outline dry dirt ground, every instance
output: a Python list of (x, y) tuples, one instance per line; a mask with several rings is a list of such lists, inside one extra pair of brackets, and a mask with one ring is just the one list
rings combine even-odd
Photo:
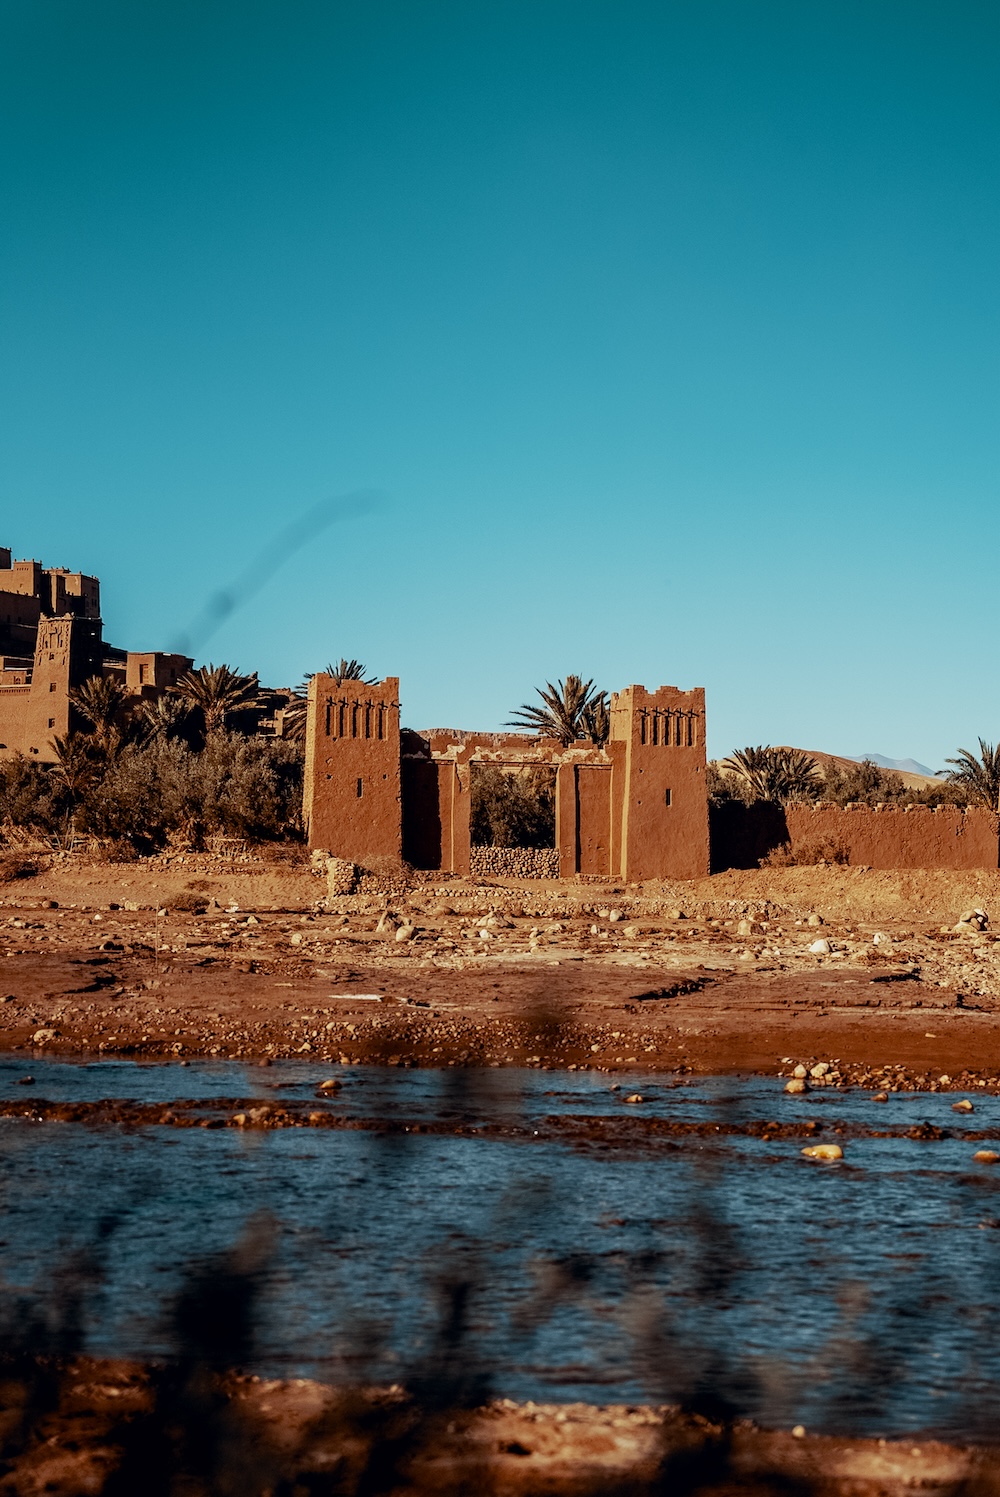
[[(505, 1066), (790, 1074), (796, 1066), (828, 1065), (808, 1086), (959, 1091), (1000, 1088), (1000, 934), (953, 930), (961, 914), (978, 907), (1000, 920), (1000, 873), (884, 872), (839, 867), (731, 872), (684, 885), (478, 882), (437, 878), (391, 894), (326, 898), (325, 881), (306, 865), (223, 860), (198, 855), (111, 866), (62, 855), (36, 874), (0, 885), (0, 1048), (41, 1057), (110, 1055), (178, 1062), (206, 1056), (268, 1061), (297, 1056), (338, 1064)], [(986, 1497), (1000, 1488), (994, 1454), (923, 1443), (831, 1440), (712, 1425), (664, 1410), (496, 1405), (421, 1428), (416, 1444), (404, 1430), (400, 1481), (363, 1476), (380, 1420), (364, 1416), (356, 1440), (343, 1423), (342, 1395), (312, 1384), (265, 1385), (232, 1379), (216, 1407), (232, 1447), (269, 1449), (276, 1469), (305, 1472), (301, 1483), (245, 1486), (247, 1492), (387, 1491), (551, 1493), (641, 1492), (893, 1494), (915, 1489)], [(104, 1365), (61, 1378), (52, 1408), (0, 1477), (0, 1494), (103, 1492), (149, 1406), (149, 1371)], [(2, 1421), (18, 1423), (18, 1383), (0, 1389)], [(305, 1111), (278, 1119), (284, 1126), (324, 1122), (322, 1114)], [(31, 1109), (31, 1088), (3, 1111)]]
[(261, 1061), (299, 1055), (327, 1061), (430, 1065), (539, 1066), (788, 1073), (797, 1065), (829, 1064), (825, 1085), (862, 1084), (878, 1088), (1000, 1086), (1000, 933), (954, 933), (957, 918), (976, 906), (1000, 918), (1000, 873), (880, 872), (839, 867), (731, 872), (680, 886), (437, 880), (386, 896), (325, 897), (325, 882), (307, 866), (189, 856), (93, 866), (67, 857), (0, 888), (0, 1047), (63, 1055), (99, 1054), (151, 1059), (235, 1057)]

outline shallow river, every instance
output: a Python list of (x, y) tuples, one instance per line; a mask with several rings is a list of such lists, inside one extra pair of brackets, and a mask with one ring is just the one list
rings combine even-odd
[[(549, 1072), (336, 1068), (341, 1091), (321, 1100), (315, 1087), (331, 1070), (304, 1063), (154, 1065), (30, 1061), (0, 1060), (0, 1102), (200, 1101), (221, 1119), (253, 1100), (326, 1109), (346, 1126), (257, 1130), (0, 1119), (0, 1268), (10, 1328), (38, 1304), (53, 1318), (68, 1286), (83, 1286), (85, 1348), (97, 1354), (156, 1355), (173, 1349), (168, 1307), (192, 1269), (242, 1239), (252, 1241), (260, 1268), (254, 1364), (262, 1373), (395, 1381), (459, 1363), (496, 1393), (520, 1399), (629, 1402), (718, 1397), (761, 1421), (876, 1435), (935, 1430), (956, 1438), (994, 1432), (1000, 1381), (1000, 1170), (975, 1164), (969, 1130), (1000, 1136), (1000, 1098), (977, 1096), (973, 1118), (952, 1113), (952, 1095), (896, 1095), (880, 1106), (863, 1092), (784, 1097), (778, 1080), (635, 1078)], [(786, 1124), (816, 1120), (845, 1146), (843, 1163), (822, 1166), (801, 1157), (809, 1137), (754, 1137), (751, 1125), (774, 1119)], [(925, 1120), (952, 1136), (925, 1140), (900, 1136)], [(684, 1124), (672, 1133), (635, 1133), (639, 1118)], [(459, 1303), (465, 1315), (451, 1345), (439, 1333)], [(641, 1090), (641, 1108), (623, 1100)]]

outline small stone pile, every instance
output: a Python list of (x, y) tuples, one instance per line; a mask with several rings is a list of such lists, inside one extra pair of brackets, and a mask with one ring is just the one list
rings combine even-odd
[(327, 891), (328, 897), (332, 898), (353, 893), (357, 886), (359, 870), (354, 863), (347, 860), (329, 857), (326, 863)]
[(494, 876), (536, 879), (554, 879), (559, 877), (559, 855), (555, 849), (513, 848), (490, 846), (474, 846), (471, 850), (470, 869), (473, 876)]

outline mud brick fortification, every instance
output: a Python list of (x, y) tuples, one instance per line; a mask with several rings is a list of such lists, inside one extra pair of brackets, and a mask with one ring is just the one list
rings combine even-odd
[(609, 741), (601, 747), (582, 741), (565, 748), (554, 740), (507, 734), (436, 730), (421, 735), (401, 728), (398, 677), (367, 685), (319, 674), (310, 681), (304, 810), (310, 845), (364, 866), (380, 859), (405, 860), (417, 868), (469, 874), (473, 862), (470, 830), (472, 777), (478, 765), (518, 772), (544, 766), (556, 771), (556, 848), (559, 876), (590, 875), (636, 881), (654, 878), (696, 878), (709, 872), (704, 691), (632, 686), (611, 696)]
[(710, 815), (713, 872), (729, 868), (753, 869), (778, 849), (786, 850), (801, 865), (821, 861), (882, 870), (918, 869), (995, 870), (1000, 862), (1000, 816), (984, 807), (871, 806), (793, 805), (783, 808), (775, 804), (727, 802), (712, 808)]
[(186, 656), (156, 652), (128, 652), (104, 643), (100, 611), (100, 585), (97, 578), (57, 568), (47, 570), (34, 560), (12, 561), (10, 549), (0, 547), (0, 758), (21, 753), (41, 763), (55, 762), (53, 739), (85, 724), (77, 717), (69, 692), (93, 676), (114, 676), (137, 698), (155, 698), (169, 688), (194, 663)]

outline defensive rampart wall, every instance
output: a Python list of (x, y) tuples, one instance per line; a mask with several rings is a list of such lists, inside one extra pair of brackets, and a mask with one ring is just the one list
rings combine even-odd
[(712, 870), (759, 867), (760, 860), (786, 846), (796, 863), (837, 862), (883, 870), (914, 868), (968, 870), (1000, 867), (1000, 820), (996, 813), (980, 808), (882, 807), (791, 806), (783, 808), (766, 802), (748, 806), (730, 801), (710, 811)]

